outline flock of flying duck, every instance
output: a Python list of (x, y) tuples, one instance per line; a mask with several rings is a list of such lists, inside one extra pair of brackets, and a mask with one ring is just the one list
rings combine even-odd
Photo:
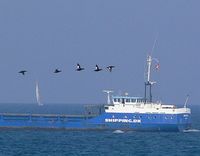
[[(84, 68), (82, 68), (78, 62), (77, 65), (76, 71), (81, 71), (86, 69)], [(97, 64), (94, 71), (97, 72), (104, 70), (101, 68), (100, 69), (98, 65)], [(112, 72), (113, 68), (115, 68), (115, 66), (111, 66), (113, 65), (105, 67), (110, 71), (108, 72)], [(62, 72), (60, 69), (55, 69), (54, 73), (56, 74)], [(22, 70), (18, 72), (21, 73), (19, 74), (26, 75), (24, 74), (28, 71), (24, 70)]]

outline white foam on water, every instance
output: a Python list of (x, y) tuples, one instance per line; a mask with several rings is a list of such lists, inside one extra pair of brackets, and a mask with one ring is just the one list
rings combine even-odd
[(190, 129), (186, 130), (183, 130), (183, 132), (187, 133), (196, 132), (200, 132), (200, 130), (198, 129)]
[(113, 132), (113, 133), (117, 134), (121, 134), (125, 132), (121, 130), (116, 130), (114, 131)]

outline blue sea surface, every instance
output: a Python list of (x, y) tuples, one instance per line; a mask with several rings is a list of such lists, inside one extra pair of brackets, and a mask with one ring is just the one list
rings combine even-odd
[[(97, 156), (125, 156), (123, 155), (132, 156), (164, 156), (162, 155), (171, 156), (200, 156), (200, 106), (192, 106), (192, 130), (185, 132), (172, 132), (168, 133), (164, 132), (141, 132), (127, 131), (123, 132), (118, 130), (114, 131), (83, 131), (57, 130), (27, 129), (0, 129), (0, 156), (27, 156), (31, 155), (44, 156), (72, 156), (86, 155)], [(73, 104), (75, 105), (65, 104), (48, 104), (42, 107), (40, 107), (35, 104), (0, 104), (0, 112), (19, 113), (27, 113), (70, 114), (79, 114), (84, 112), (83, 105)]]

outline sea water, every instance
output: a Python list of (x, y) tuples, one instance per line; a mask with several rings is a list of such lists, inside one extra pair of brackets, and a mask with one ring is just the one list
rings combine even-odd
[[(31, 155), (40, 156), (76, 156), (82, 155), (87, 156), (87, 155), (96, 156), (127, 156), (164, 156), (162, 155), (171, 156), (200, 156), (200, 106), (192, 106), (192, 129), (184, 132), (145, 132), (123, 131), (118, 130), (112, 131), (81, 131), (57, 130), (49, 129), (51, 130), (31, 129), (0, 129), (0, 156), (27, 156)], [(40, 107), (35, 104), (0, 104), (0, 112), (19, 113), (28, 113), (69, 114), (79, 114), (84, 112), (83, 105), (55, 104), (48, 104), (42, 107)]]

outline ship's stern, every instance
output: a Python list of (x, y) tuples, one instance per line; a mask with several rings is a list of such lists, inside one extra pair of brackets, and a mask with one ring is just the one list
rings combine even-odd
[(179, 131), (183, 131), (186, 130), (191, 129), (192, 122), (191, 121), (191, 112), (190, 108), (182, 108), (180, 111), (183, 113), (177, 114), (177, 118), (178, 126)]

